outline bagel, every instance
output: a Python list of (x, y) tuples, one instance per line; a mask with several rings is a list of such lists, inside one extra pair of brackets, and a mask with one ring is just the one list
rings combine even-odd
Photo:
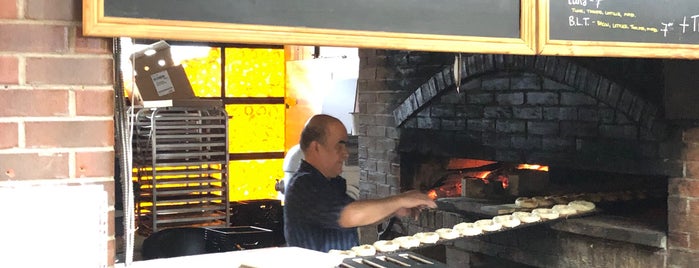
[(556, 205), (552, 207), (552, 210), (558, 212), (559, 216), (567, 216), (572, 215), (577, 213), (577, 210), (572, 207), (568, 205)]
[(524, 208), (536, 208), (539, 206), (538, 205), (537, 201), (531, 198), (525, 197), (519, 197), (515, 200), (515, 204), (517, 207)]
[(394, 242), (390, 240), (381, 240), (374, 242), (373, 245), (376, 249), (377, 250), (383, 252), (390, 252), (398, 250), (400, 248), (400, 244)]
[(468, 222), (465, 222), (457, 224), (452, 228), (457, 231), (462, 235), (465, 236), (473, 236), (477, 235), (482, 234), (482, 229), (474, 224), (475, 223)]
[(328, 252), (330, 254), (337, 255), (341, 255), (349, 257), (355, 257), (357, 256), (355, 252), (352, 250), (339, 250), (333, 249)]
[(554, 205), (559, 204), (566, 204), (570, 201), (568, 197), (566, 196), (552, 196), (551, 198), (554, 204)]
[(569, 206), (575, 209), (576, 211), (581, 212), (587, 212), (595, 209), (595, 204), (591, 202), (582, 200), (576, 200), (568, 203), (568, 207)]
[(435, 231), (442, 239), (454, 239), (460, 237), (460, 236), (459, 232), (451, 228), (441, 228)]
[(415, 234), (414, 237), (416, 237), (421, 243), (432, 244), (436, 243), (439, 240), (440, 236), (435, 232), (421, 232)]
[(536, 214), (535, 214), (528, 212), (515, 212), (511, 215), (519, 219), (521, 222), (526, 223), (531, 223), (536, 222), (541, 220), (541, 217)]
[(400, 245), (401, 248), (407, 249), (415, 247), (418, 247), (420, 244), (420, 240), (417, 238), (413, 236), (402, 236), (394, 239), (392, 241)]
[(502, 226), (500, 223), (495, 222), (491, 219), (483, 219), (475, 222), (475, 225), (480, 228), (484, 231), (491, 231), (489, 232), (501, 230)]
[(357, 256), (372, 256), (376, 254), (376, 249), (373, 245), (369, 245), (365, 244), (365, 245), (356, 246), (351, 248), (352, 251), (355, 252)]
[(537, 208), (539, 209), (534, 209), (531, 214), (535, 214), (545, 220), (551, 220), (559, 218), (560, 214), (552, 209), (544, 208)]
[(493, 217), (493, 221), (502, 225), (502, 226), (512, 228), (520, 225), (522, 223), (521, 222), (518, 218), (511, 215), (501, 215)]
[(547, 208), (552, 206), (553, 204), (554, 206), (554, 202), (551, 197), (545, 196), (547, 197), (541, 196), (536, 196), (531, 198), (537, 202), (537, 207), (545, 207)]

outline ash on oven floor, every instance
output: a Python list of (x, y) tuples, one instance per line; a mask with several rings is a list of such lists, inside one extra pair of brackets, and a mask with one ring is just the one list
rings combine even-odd
[(367, 267), (376, 268), (413, 267), (426, 267), (447, 268), (446, 264), (439, 262), (427, 257), (411, 252), (405, 252), (403, 253), (397, 253), (364, 257), (355, 257), (346, 259), (337, 267), (344, 268), (363, 268)]

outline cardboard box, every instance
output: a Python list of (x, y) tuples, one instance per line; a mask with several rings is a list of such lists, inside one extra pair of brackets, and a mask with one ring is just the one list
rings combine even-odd
[(135, 79), (138, 90), (133, 94), (132, 103), (137, 106), (150, 107), (191, 106), (220, 106), (222, 101), (198, 99), (194, 94), (190, 83), (182, 66), (174, 64), (171, 56), (170, 45), (164, 41), (159, 41), (141, 50), (134, 53), (131, 58), (136, 74)]

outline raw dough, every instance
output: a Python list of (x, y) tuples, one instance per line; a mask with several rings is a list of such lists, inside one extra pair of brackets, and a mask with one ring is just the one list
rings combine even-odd
[(475, 223), (468, 222), (465, 222), (457, 224), (452, 228), (457, 231), (462, 235), (465, 236), (473, 236), (477, 235), (482, 234), (482, 229), (479, 227), (475, 225)]
[(454, 239), (460, 237), (460, 233), (457, 231), (451, 228), (441, 228), (435, 231), (442, 239)]
[(492, 219), (483, 219), (475, 222), (475, 225), (479, 227), (484, 231), (497, 231), (501, 229), (502, 225), (499, 223), (494, 222)]
[(376, 248), (372, 245), (359, 245), (361, 246), (356, 246), (351, 248), (351, 250), (355, 252), (357, 256), (372, 256), (376, 254)]
[(420, 244), (420, 240), (417, 238), (413, 236), (402, 236), (394, 239), (392, 241), (400, 245), (401, 248), (410, 249), (408, 248), (418, 247)]
[(418, 238), (421, 243), (431, 244), (435, 243), (439, 240), (440, 236), (435, 232), (421, 232), (415, 234), (414, 237)]
[(390, 240), (381, 240), (374, 242), (373, 245), (376, 249), (377, 250), (383, 252), (390, 252), (398, 250), (400, 248), (400, 244), (394, 242)]
[(501, 215), (493, 217), (493, 222), (498, 223), (505, 227), (509, 227), (510, 228), (515, 227), (521, 224), (521, 220), (518, 218), (511, 215)]

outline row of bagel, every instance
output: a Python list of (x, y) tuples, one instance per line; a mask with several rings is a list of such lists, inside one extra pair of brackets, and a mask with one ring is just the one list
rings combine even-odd
[(349, 250), (330, 250), (329, 253), (334, 254), (340, 254), (348, 257), (365, 256), (372, 256), (378, 253), (388, 253), (404, 249), (409, 249), (425, 245), (434, 244), (441, 240), (445, 240), (456, 239), (461, 237), (474, 236), (490, 232), (494, 232), (509, 228), (513, 228), (522, 224), (540, 222), (546, 221), (592, 211), (596, 207), (594, 203), (584, 200), (576, 200), (563, 204), (558, 204), (548, 208), (536, 208), (529, 212), (525, 212), (521, 211), (510, 214), (496, 216), (490, 219), (483, 219), (472, 222), (465, 222), (459, 223), (450, 228), (441, 228), (431, 232), (420, 232), (410, 236), (403, 236), (390, 240), (380, 240), (373, 243), (356, 246)]

